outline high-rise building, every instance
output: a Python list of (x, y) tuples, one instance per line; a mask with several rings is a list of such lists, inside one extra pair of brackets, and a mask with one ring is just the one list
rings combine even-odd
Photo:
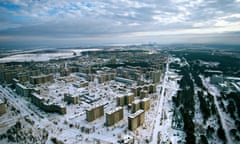
[(98, 118), (104, 115), (104, 104), (100, 104), (98, 105), (97, 105), (86, 110), (86, 120), (89, 122), (93, 121)]
[(128, 118), (128, 126), (129, 130), (135, 131), (139, 126), (143, 125), (143, 124), (145, 121), (145, 115), (143, 110), (138, 110), (138, 111), (134, 113), (129, 115)]
[(122, 107), (118, 107), (114, 110), (110, 111), (106, 113), (106, 125), (109, 126), (113, 125), (119, 121), (123, 119), (123, 108)]
[(125, 103), (126, 105), (131, 104), (134, 99), (134, 94), (132, 93), (128, 93), (125, 97)]
[(152, 93), (156, 93), (156, 85), (154, 84), (150, 84), (149, 87), (149, 93), (151, 94)]
[(141, 100), (140, 104), (140, 108), (145, 111), (149, 110), (150, 108), (150, 99), (149, 98), (145, 98)]
[(121, 95), (116, 98), (117, 100), (117, 106), (124, 106), (125, 104), (125, 96), (123, 95)]
[(120, 95), (116, 98), (117, 102), (117, 106), (121, 106), (131, 104), (134, 99), (134, 94), (133, 93), (129, 93), (125, 95)]
[(140, 93), (140, 99), (142, 99), (148, 97), (148, 91), (146, 90), (141, 90)]
[(4, 102), (0, 99), (0, 116), (5, 113), (6, 113), (6, 110)]
[(140, 102), (142, 101), (138, 100), (134, 100), (131, 105), (131, 112), (134, 113), (140, 109)]

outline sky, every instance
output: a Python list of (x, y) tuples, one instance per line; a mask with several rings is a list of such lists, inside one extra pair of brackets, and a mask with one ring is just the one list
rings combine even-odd
[(10, 48), (41, 47), (56, 47), (79, 46), (106, 45), (123, 45), (132, 44), (155, 43), (163, 44), (184, 43), (212, 43), (235, 44), (240, 44), (240, 0), (148, 0), (57, 0), (0, 0), (0, 48)]

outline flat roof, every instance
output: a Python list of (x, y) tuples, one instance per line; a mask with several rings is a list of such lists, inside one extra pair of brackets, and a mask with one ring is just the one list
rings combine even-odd
[(131, 103), (137, 104), (141, 102), (141, 100), (137, 99), (135, 100)]
[(31, 76), (31, 78), (38, 78), (50, 76), (54, 76), (51, 74), (46, 75), (42, 74), (42, 75), (35, 76)]
[(22, 89), (26, 89), (28, 88), (20, 83), (17, 83), (17, 86), (21, 87)]
[(128, 92), (126, 96), (131, 96), (135, 94), (131, 92), (129, 94)]
[(33, 96), (41, 100), (43, 99), (43, 97), (36, 93), (32, 93)]
[(110, 111), (105, 114), (108, 114), (109, 115), (119, 110), (124, 109), (122, 107), (118, 107), (113, 110), (110, 110)]
[(103, 103), (101, 103), (99, 104), (94, 105), (87, 109), (87, 111), (89, 111), (93, 109), (98, 107), (106, 105)]
[(149, 101), (151, 99), (149, 98), (144, 98), (140, 101)]
[(144, 110), (138, 110), (138, 111), (134, 113), (129, 115), (128, 117), (130, 118), (134, 118), (143, 113), (144, 113)]

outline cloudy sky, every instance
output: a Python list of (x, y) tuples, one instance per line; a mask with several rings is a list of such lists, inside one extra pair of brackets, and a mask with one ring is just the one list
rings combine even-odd
[(176, 43), (227, 43), (240, 44), (240, 0), (149, 0), (93, 0), (89, 1), (83, 0), (1, 0), (0, 5), (0, 48), (15, 47), (61, 47), (70, 46), (93, 45), (126, 44), (132, 44), (151, 43), (156, 42), (161, 44)]

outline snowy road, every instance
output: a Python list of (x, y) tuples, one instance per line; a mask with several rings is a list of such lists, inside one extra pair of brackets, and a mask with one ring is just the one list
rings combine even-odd
[(26, 101), (23, 100), (19, 98), (16, 98), (21, 96), (16, 95), (13, 91), (8, 88), (4, 88), (1, 86), (0, 85), (0, 90), (5, 98), (7, 99), (9, 103), (15, 107), (15, 108), (21, 112), (22, 116), (29, 116), (29, 118), (35, 122), (39, 122), (40, 118), (35, 114), (34, 113), (36, 112), (34, 112), (30, 109), (27, 107), (27, 105)]
[(165, 96), (164, 97), (166, 87), (166, 83), (168, 78), (167, 73), (168, 75), (169, 64), (167, 60), (165, 75), (164, 76), (162, 87), (162, 90), (160, 96), (159, 98), (158, 96), (158, 101), (159, 101), (158, 105), (157, 116), (155, 120), (154, 130), (153, 131), (151, 144), (157, 144), (158, 142), (158, 136), (160, 124), (162, 118), (163, 104)]

